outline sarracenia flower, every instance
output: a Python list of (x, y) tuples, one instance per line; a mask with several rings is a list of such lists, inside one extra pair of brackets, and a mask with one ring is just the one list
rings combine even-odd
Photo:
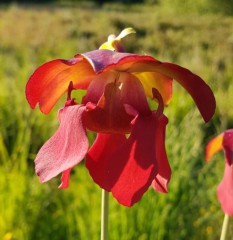
[[(35, 160), (36, 170), (41, 182), (45, 182), (62, 172), (62, 182), (60, 187), (64, 188), (68, 186), (68, 182), (71, 169), (86, 157), (86, 166), (95, 182), (102, 188), (112, 193), (115, 198), (123, 205), (130, 206), (139, 201), (144, 193), (151, 185), (156, 191), (167, 192), (167, 185), (170, 179), (171, 171), (167, 158), (165, 147), (165, 128), (168, 121), (163, 112), (164, 105), (169, 103), (172, 93), (172, 83), (173, 79), (180, 83), (191, 95), (205, 121), (209, 121), (214, 113), (215, 109), (215, 100), (212, 92), (207, 84), (199, 77), (186, 69), (174, 64), (161, 62), (150, 56), (119, 52), (124, 50), (120, 42), (122, 37), (134, 31), (126, 28), (117, 38), (113, 34), (106, 43), (102, 45), (101, 49), (77, 55), (73, 58), (68, 60), (57, 59), (46, 63), (38, 68), (31, 76), (26, 87), (26, 97), (33, 109), (38, 103), (42, 112), (47, 114), (64, 93), (68, 93), (68, 100), (58, 114), (60, 125), (56, 133), (42, 146)], [(71, 92), (80, 89), (85, 89), (86, 93), (81, 103), (77, 103), (71, 97)], [(89, 150), (86, 129), (97, 133), (96, 140)], [(149, 106), (146, 97), (157, 100), (159, 109), (152, 111)]]
[(221, 150), (224, 150), (225, 154), (225, 169), (223, 178), (217, 189), (217, 195), (223, 211), (230, 216), (233, 215), (233, 129), (231, 129), (226, 131), (214, 138), (207, 144), (206, 149), (206, 160), (208, 160), (217, 152)]

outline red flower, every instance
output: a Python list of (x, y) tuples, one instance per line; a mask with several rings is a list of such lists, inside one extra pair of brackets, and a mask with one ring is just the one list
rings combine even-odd
[(218, 199), (224, 212), (225, 213), (229, 215), (233, 215), (233, 129), (230, 129), (219, 135), (213, 139), (207, 144), (206, 151), (206, 160), (208, 160), (217, 152), (223, 149), (224, 149), (226, 158), (225, 161), (225, 167), (224, 176), (221, 182), (218, 187), (217, 192)]
[[(114, 197), (123, 205), (131, 206), (139, 200), (151, 184), (156, 191), (167, 192), (167, 185), (170, 179), (171, 171), (167, 158), (165, 147), (165, 128), (168, 120), (163, 114), (163, 106), (169, 103), (172, 93), (172, 82), (174, 78), (190, 93), (205, 121), (209, 121), (214, 113), (215, 109), (215, 100), (212, 92), (206, 83), (199, 77), (188, 70), (172, 63), (163, 63), (149, 56), (125, 53), (102, 49), (76, 55), (72, 60), (53, 60), (39, 67), (30, 78), (26, 87), (27, 100), (33, 109), (38, 103), (42, 112), (48, 113), (57, 101), (64, 93), (68, 91), (68, 100), (63, 108), (59, 112), (60, 126), (54, 136), (45, 143), (40, 150), (35, 160), (36, 170), (41, 182), (45, 182), (63, 172), (61, 187), (68, 187), (70, 169), (77, 165), (86, 155), (86, 165), (94, 181), (107, 191), (111, 191)], [(86, 94), (80, 104), (76, 104), (74, 100), (70, 98), (71, 90), (86, 89)], [(96, 141), (88, 151), (88, 140), (86, 134), (86, 129), (97, 133)], [(158, 107), (157, 111), (151, 111), (147, 101), (147, 97), (158, 101)], [(118, 37), (114, 46), (120, 46)], [(126, 134), (131, 134), (127, 139)]]

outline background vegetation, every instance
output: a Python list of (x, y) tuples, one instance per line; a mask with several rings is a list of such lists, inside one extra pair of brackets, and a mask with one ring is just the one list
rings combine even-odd
[[(46, 184), (41, 185), (34, 173), (33, 159), (40, 146), (51, 136), (58, 126), (56, 115), (57, 109), (62, 106), (62, 102), (57, 104), (56, 109), (48, 116), (41, 114), (38, 109), (32, 111), (26, 101), (24, 93), (26, 81), (34, 69), (46, 61), (56, 58), (70, 58), (76, 53), (88, 51), (98, 48), (106, 39), (109, 34), (114, 33), (118, 34), (123, 28), (131, 26), (136, 29), (138, 35), (130, 35), (124, 42), (127, 50), (133, 52), (151, 54), (160, 60), (174, 62), (190, 69), (204, 79), (214, 90), (217, 102), (216, 114), (210, 123), (204, 124), (192, 100), (184, 90), (175, 83), (172, 103), (164, 110), (169, 119), (166, 137), (166, 145), (173, 172), (168, 194), (164, 195), (156, 193), (151, 189), (146, 193), (141, 201), (132, 208), (128, 208), (118, 205), (114, 199), (110, 198), (109, 239), (135, 240), (174, 239), (185, 240), (190, 239), (211, 240), (219, 238), (223, 215), (216, 198), (216, 187), (222, 177), (224, 164), (223, 154), (218, 154), (213, 161), (208, 164), (204, 163), (204, 147), (208, 140), (225, 129), (233, 127), (232, 77), (233, 67), (233, 19), (229, 10), (222, 10), (223, 4), (217, 12), (217, 5), (208, 0), (186, 1), (162, 0), (164, 1), (147, 1), (143, 4), (133, 4), (129, 5), (104, 3), (101, 7), (91, 2), (74, 4), (26, 5), (13, 4), (0, 6), (0, 157), (0, 239), (9, 240), (48, 240), (99, 239), (100, 231), (100, 188), (93, 183), (82, 163), (75, 168), (72, 174), (69, 190), (58, 190), (59, 177)], [(233, 239), (233, 228), (229, 228), (229, 239)], [(220, 1), (228, 4), (232, 1)], [(90, 133), (90, 142), (94, 136)]]

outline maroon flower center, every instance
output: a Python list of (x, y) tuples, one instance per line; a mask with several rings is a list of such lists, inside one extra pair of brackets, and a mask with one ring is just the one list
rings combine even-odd
[[(139, 80), (134, 76), (132, 74), (113, 71), (109, 71), (108, 73), (104, 73), (101, 78), (100, 76), (92, 82), (83, 101), (83, 103), (87, 105), (87, 110), (84, 115), (84, 119), (85, 125), (89, 130), (97, 132), (108, 133), (118, 133), (122, 134), (129, 133), (131, 128), (130, 124), (135, 115), (134, 113), (139, 114), (151, 114), (147, 101), (144, 90)], [(136, 110), (132, 114), (125, 110), (129, 106)], [(101, 94), (100, 89), (104, 89)], [(98, 87), (98, 93), (95, 92)], [(99, 96), (97, 99), (97, 94)]]

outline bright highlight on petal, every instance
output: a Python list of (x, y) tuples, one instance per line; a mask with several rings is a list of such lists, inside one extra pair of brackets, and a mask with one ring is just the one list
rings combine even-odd
[(163, 99), (164, 104), (167, 105), (170, 103), (172, 95), (172, 83), (173, 79), (166, 76), (157, 72), (136, 72), (138, 73), (133, 73), (141, 82), (144, 88), (146, 95), (152, 99), (153, 97), (151, 89), (154, 88), (158, 90), (161, 95)]
[(78, 57), (68, 60), (61, 60), (59, 59), (48, 62), (39, 67), (32, 75), (29, 80), (26, 86), (26, 93), (27, 99), (32, 108), (35, 108), (36, 104), (38, 103), (42, 112), (46, 114), (50, 112), (51, 109), (62, 95), (66, 92), (69, 86), (70, 82), (73, 82), (74, 88), (86, 89), (94, 75), (94, 71), (88, 62), (82, 58)]

